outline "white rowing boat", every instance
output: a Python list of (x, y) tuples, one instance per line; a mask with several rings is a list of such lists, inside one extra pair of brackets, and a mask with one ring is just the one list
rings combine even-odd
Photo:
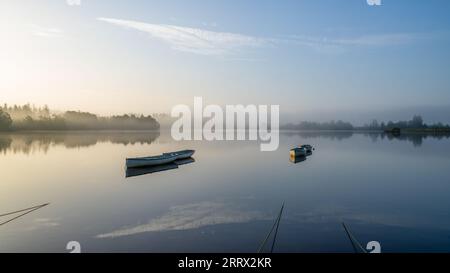
[(168, 153), (163, 153), (162, 155), (146, 157), (132, 158), (127, 158), (126, 161), (126, 167), (131, 168), (143, 167), (150, 166), (154, 166), (166, 164), (171, 163), (177, 160), (184, 159), (191, 157), (194, 153), (196, 151), (192, 150), (182, 150), (184, 151), (180, 151)]
[(179, 160), (184, 159), (192, 157), (192, 156), (195, 152), (195, 150), (180, 150), (182, 151), (178, 151), (169, 153), (163, 153), (163, 155), (174, 156), (176, 156), (178, 161)]
[(132, 168), (149, 166), (153, 166), (167, 164), (172, 162), (176, 160), (178, 158), (175, 156), (164, 155), (161, 155), (157, 156), (146, 157), (134, 158), (127, 158), (126, 161), (126, 165), (128, 168)]

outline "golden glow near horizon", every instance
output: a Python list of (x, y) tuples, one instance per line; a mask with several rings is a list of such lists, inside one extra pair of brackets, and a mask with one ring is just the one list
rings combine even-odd
[[(215, 57), (169, 49), (157, 42), (142, 36), (144, 35), (114, 26), (95, 17), (86, 18), (81, 15), (83, 10), (65, 6), (47, 5), (40, 5), (34, 2), (10, 1), (2, 6), (0, 56), (0, 72), (2, 76), (0, 83), (0, 103), (17, 104), (22, 105), (28, 103), (38, 106), (47, 105), (55, 111), (76, 110), (86, 111), (105, 115), (125, 113), (138, 113), (149, 114), (157, 112), (169, 113), (172, 107), (178, 104), (191, 104), (194, 96), (203, 95), (208, 102), (221, 105), (230, 104), (279, 104), (282, 99), (276, 94), (271, 94), (275, 84), (277, 89), (286, 89), (286, 83), (277, 84), (277, 74), (273, 74), (271, 78), (261, 77), (260, 72), (265, 73), (271, 69), (264, 60), (253, 60), (240, 55), (219, 56), (222, 52), (235, 50), (241, 44), (257, 47), (263, 44), (263, 40), (238, 34), (203, 31), (202, 35), (215, 44)], [(212, 51), (208, 47), (196, 45), (196, 41), (185, 39), (180, 46), (195, 48)], [(176, 32), (170, 39), (175, 42), (180, 38)], [(306, 102), (301, 108), (308, 109)], [(201, 30), (187, 29), (194, 32)]]
[[(83, 1), (76, 5), (70, 5), (64, 0), (44, 1), (2, 0), (0, 4), (0, 103), (46, 105), (55, 110), (81, 110), (103, 115), (107, 114), (170, 112), (173, 106), (180, 104), (190, 104), (194, 96), (202, 96), (209, 104), (266, 104), (280, 105), (280, 113), (290, 113), (297, 121), (300, 114), (302, 119), (347, 119), (365, 122), (374, 118), (382, 119), (387, 110), (393, 113), (400, 108), (427, 106), (431, 109), (450, 100), (448, 72), (450, 68), (447, 56), (449, 35), (445, 9), (437, 5), (428, 8), (433, 9), (433, 25), (417, 27), (415, 19), (425, 4), (416, 3), (403, 7), (396, 3), (388, 3), (377, 8), (367, 5), (352, 5), (321, 9), (320, 1), (308, 4), (295, 0), (273, 13), (272, 5), (258, 6), (256, 2), (240, 3), (219, 2), (217, 7), (192, 4), (181, 9), (167, 1), (124, 3), (120, 1)], [(390, 29), (375, 25), (371, 20), (379, 18), (389, 21)], [(416, 114), (428, 115), (422, 111), (404, 110), (402, 116), (387, 118), (403, 118)], [(223, 7), (238, 14), (231, 19), (223, 14)], [(264, 19), (270, 13), (275, 23), (268, 28)], [(311, 8), (324, 13), (321, 17), (310, 15)], [(437, 113), (436, 120), (447, 122), (445, 114)], [(354, 17), (340, 9), (347, 9), (360, 16)], [(390, 9), (398, 9), (399, 13), (392, 17), (393, 12), (385, 13)], [(246, 14), (250, 4), (255, 14)], [(402, 20), (411, 24), (396, 24)], [(329, 27), (337, 28), (329, 32)]]
[[(108, 49), (107, 42), (99, 42), (93, 33), (87, 33), (88, 39), (83, 37), (89, 29), (69, 29), (70, 25), (62, 18), (53, 21), (45, 17), (51, 13), (50, 9), (47, 14), (33, 13), (23, 4), (10, 2), (11, 5), (2, 5), (0, 56), (0, 103), (23, 105), (29, 103), (39, 106), (47, 105), (53, 110), (77, 110), (88, 111), (99, 114), (140, 113), (169, 112), (172, 106), (178, 103), (191, 101), (192, 97), (179, 91), (192, 89), (186, 82), (190, 72), (183, 75), (176, 75), (175, 71), (171, 71), (171, 65), (160, 61), (165, 57), (160, 57), (152, 62), (143, 61), (123, 55), (129, 50), (125, 48)], [(193, 84), (198, 91), (203, 88), (201, 84)], [(64, 28), (56, 25), (65, 25)], [(37, 24), (33, 21), (42, 22)]]

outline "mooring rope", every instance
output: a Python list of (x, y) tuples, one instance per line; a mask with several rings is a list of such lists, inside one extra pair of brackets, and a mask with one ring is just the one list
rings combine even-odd
[[(281, 218), (281, 215), (284, 207), (284, 203), (283, 201), (282, 207), (279, 214), (270, 231), (267, 235), (260, 247), (259, 246), (258, 253), (261, 253), (265, 246), (272, 233), (275, 228), (276, 227), (278, 231), (278, 224)], [(272, 250), (273, 251), (274, 242), (273, 241)], [(276, 235), (275, 234), (274, 240), (276, 239)]]
[(276, 228), (273, 241), (271, 249), (271, 253), (273, 253), (274, 248), (277, 236), (279, 225), (281, 221), (281, 218), (284, 207), (284, 202), (283, 204), (280, 211), (278, 218), (278, 222)]
[(21, 214), (6, 221), (0, 223), (0, 226), (4, 225), (17, 219), (21, 217), (34, 211), (44, 207), (50, 204), (51, 203), (47, 203), (45, 204), (44, 204), (32, 207), (29, 208), (16, 211), (3, 214), (0, 214), (0, 217), (8, 216), (9, 215), (16, 214), (21, 212), (25, 212)]
[(351, 233), (343, 221), (342, 224), (345, 230), (355, 252), (356, 253), (360, 253), (360, 252), (364, 253), (368, 253), (367, 252), (357, 240)]

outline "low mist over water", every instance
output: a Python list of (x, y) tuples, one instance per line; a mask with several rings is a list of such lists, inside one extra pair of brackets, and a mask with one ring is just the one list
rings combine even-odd
[[(450, 194), (449, 175), (450, 155), (446, 152), (450, 146), (450, 138), (414, 134), (397, 137), (377, 133), (325, 132), (311, 132), (281, 133), (280, 148), (275, 152), (260, 152), (258, 143), (249, 141), (233, 142), (175, 142), (165, 133), (146, 132), (132, 133), (95, 132), (85, 133), (64, 133), (0, 134), (0, 162), (2, 166), (2, 197), (0, 201), (0, 214), (45, 203), (51, 204), (1, 227), (0, 236), (0, 252), (50, 251), (65, 252), (66, 243), (74, 240), (81, 243), (83, 251), (129, 252), (255, 252), (265, 237), (284, 202), (285, 207), (279, 229), (275, 252), (353, 252), (352, 248), (341, 225), (343, 220), (363, 244), (375, 240), (381, 243), (383, 252), (421, 252), (450, 251)], [(176, 168), (126, 178), (125, 157), (151, 155), (186, 148), (195, 149), (194, 162)], [(289, 149), (300, 144), (312, 144), (316, 149), (310, 157), (296, 164), (289, 161)]]

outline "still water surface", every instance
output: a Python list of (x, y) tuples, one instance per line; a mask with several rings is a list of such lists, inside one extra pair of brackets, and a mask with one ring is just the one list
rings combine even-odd
[[(343, 220), (362, 244), (375, 240), (381, 242), (382, 252), (450, 252), (450, 139), (414, 135), (394, 138), (374, 133), (367, 134), (323, 132), (281, 133), (280, 148), (275, 152), (260, 152), (258, 142), (175, 142), (167, 135), (152, 132), (130, 133), (97, 133), (56, 133), (0, 134), (0, 214), (49, 202), (50, 205), (0, 227), (0, 252), (68, 252), (65, 248), (68, 241), (80, 241), (83, 252), (255, 252), (269, 231), (283, 202), (285, 206), (275, 248), (275, 252), (352, 252), (352, 248), (341, 225)], [(126, 178), (125, 157), (149, 155), (186, 148), (195, 149), (195, 162), (170, 170)], [(305, 161), (294, 164), (289, 161), (289, 149), (297, 144), (312, 144), (317, 150)], [(0, 223), (8, 218), (1, 217)]]

